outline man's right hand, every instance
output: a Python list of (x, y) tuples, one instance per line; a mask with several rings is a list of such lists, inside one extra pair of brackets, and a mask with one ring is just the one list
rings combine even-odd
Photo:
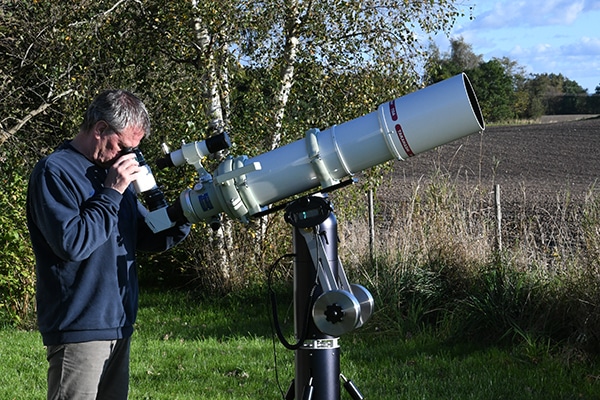
[(116, 190), (120, 193), (123, 194), (132, 181), (136, 180), (141, 169), (134, 153), (126, 154), (117, 159), (113, 165), (108, 170), (104, 186)]

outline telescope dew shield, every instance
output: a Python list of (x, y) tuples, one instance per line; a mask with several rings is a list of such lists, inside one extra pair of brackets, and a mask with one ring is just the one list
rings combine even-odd
[(466, 75), (461, 74), (380, 106), (378, 112), (383, 132), (387, 133), (388, 144), (392, 153), (399, 159), (404, 159), (460, 138), (466, 135), (481, 131), (486, 127), (473, 89)]
[[(209, 219), (221, 212), (226, 212), (230, 217), (244, 221), (273, 203), (319, 186), (326, 188), (334, 185), (343, 178), (393, 159), (403, 160), (468, 135), (483, 131), (485, 124), (475, 93), (466, 75), (460, 74), (451, 78), (383, 104), (371, 113), (325, 130), (312, 129), (307, 132), (305, 138), (252, 158), (244, 157), (226, 160), (216, 171), (214, 181), (204, 182), (192, 190), (182, 193), (182, 208), (187, 219), (191, 222)], [(207, 151), (196, 144), (181, 149), (173, 160), (175, 165), (198, 158)]]

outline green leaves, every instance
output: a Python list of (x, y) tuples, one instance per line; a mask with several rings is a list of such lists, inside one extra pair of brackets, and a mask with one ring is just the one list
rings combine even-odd
[[(427, 32), (446, 29), (458, 13), (453, 1), (328, 1), (324, 2), (289, 0), (264, 1), (240, 0), (166, 2), (161, 0), (129, 1), (62, 2), (40, 0), (31, 2), (5, 2), (0, 12), (0, 126), (3, 134), (13, 127), (15, 133), (2, 145), (12, 165), (21, 165), (22, 176), (26, 176), (33, 163), (77, 132), (83, 112), (93, 97), (102, 89), (119, 87), (131, 90), (143, 99), (151, 113), (154, 134), (142, 144), (149, 161), (158, 156), (161, 141), (176, 149), (181, 143), (204, 139), (221, 129), (227, 129), (235, 145), (232, 152), (254, 156), (302, 137), (307, 129), (328, 127), (370, 113), (380, 104), (414, 89), (419, 78), (415, 70), (425, 52), (417, 40), (420, 29)], [(159, 173), (160, 183), (173, 198), (195, 178), (193, 170), (182, 169)], [(231, 260), (244, 260), (243, 248), (261, 252), (248, 234), (240, 234), (238, 247), (231, 249)], [(205, 240), (200, 240), (181, 253), (206, 254), (214, 253)], [(281, 226), (269, 231), (268, 259), (277, 249)], [(15, 232), (5, 228), (6, 234), (28, 237), (23, 222), (14, 224)], [(43, 105), (45, 109), (21, 125), (25, 118)], [(25, 187), (16, 185), (14, 193), (24, 197)], [(380, 174), (373, 172), (370, 185), (376, 186)], [(59, 101), (51, 102), (59, 93), (68, 93)]]
[(0, 193), (0, 208), (2, 212), (0, 219), (0, 323), (8, 323), (18, 325), (27, 324), (31, 315), (33, 308), (35, 277), (35, 265), (26, 229), (25, 196), (26, 181), (19, 173), (19, 167), (15, 168), (11, 171), (7, 169), (8, 165), (2, 163), (0, 170), (2, 177), (2, 189)]

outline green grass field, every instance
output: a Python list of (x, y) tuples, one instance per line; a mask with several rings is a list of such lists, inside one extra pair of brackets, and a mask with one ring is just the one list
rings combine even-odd
[[(277, 342), (273, 345), (268, 309), (262, 295), (229, 296), (221, 300), (205, 300), (189, 293), (175, 292), (147, 291), (142, 293), (138, 324), (132, 347), (130, 399), (280, 399), (294, 376), (294, 354)], [(420, 333), (411, 337), (382, 325), (376, 311), (374, 317), (362, 328), (341, 337), (341, 372), (356, 384), (366, 399), (544, 399), (600, 399), (600, 366), (571, 354), (549, 352), (542, 343), (508, 347), (488, 346), (472, 343), (448, 343), (433, 334)], [(1, 328), (0, 336), (0, 399), (45, 399), (45, 352), (38, 332)], [(281, 295), (280, 318), (290, 320), (290, 296)], [(342, 400), (351, 398), (342, 390)]]

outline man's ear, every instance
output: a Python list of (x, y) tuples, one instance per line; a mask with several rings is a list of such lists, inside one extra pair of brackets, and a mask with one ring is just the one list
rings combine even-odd
[(101, 120), (94, 124), (93, 131), (94, 136), (98, 138), (99, 138), (105, 134), (103, 133), (107, 130), (105, 129), (110, 129), (108, 125), (105, 121)]

